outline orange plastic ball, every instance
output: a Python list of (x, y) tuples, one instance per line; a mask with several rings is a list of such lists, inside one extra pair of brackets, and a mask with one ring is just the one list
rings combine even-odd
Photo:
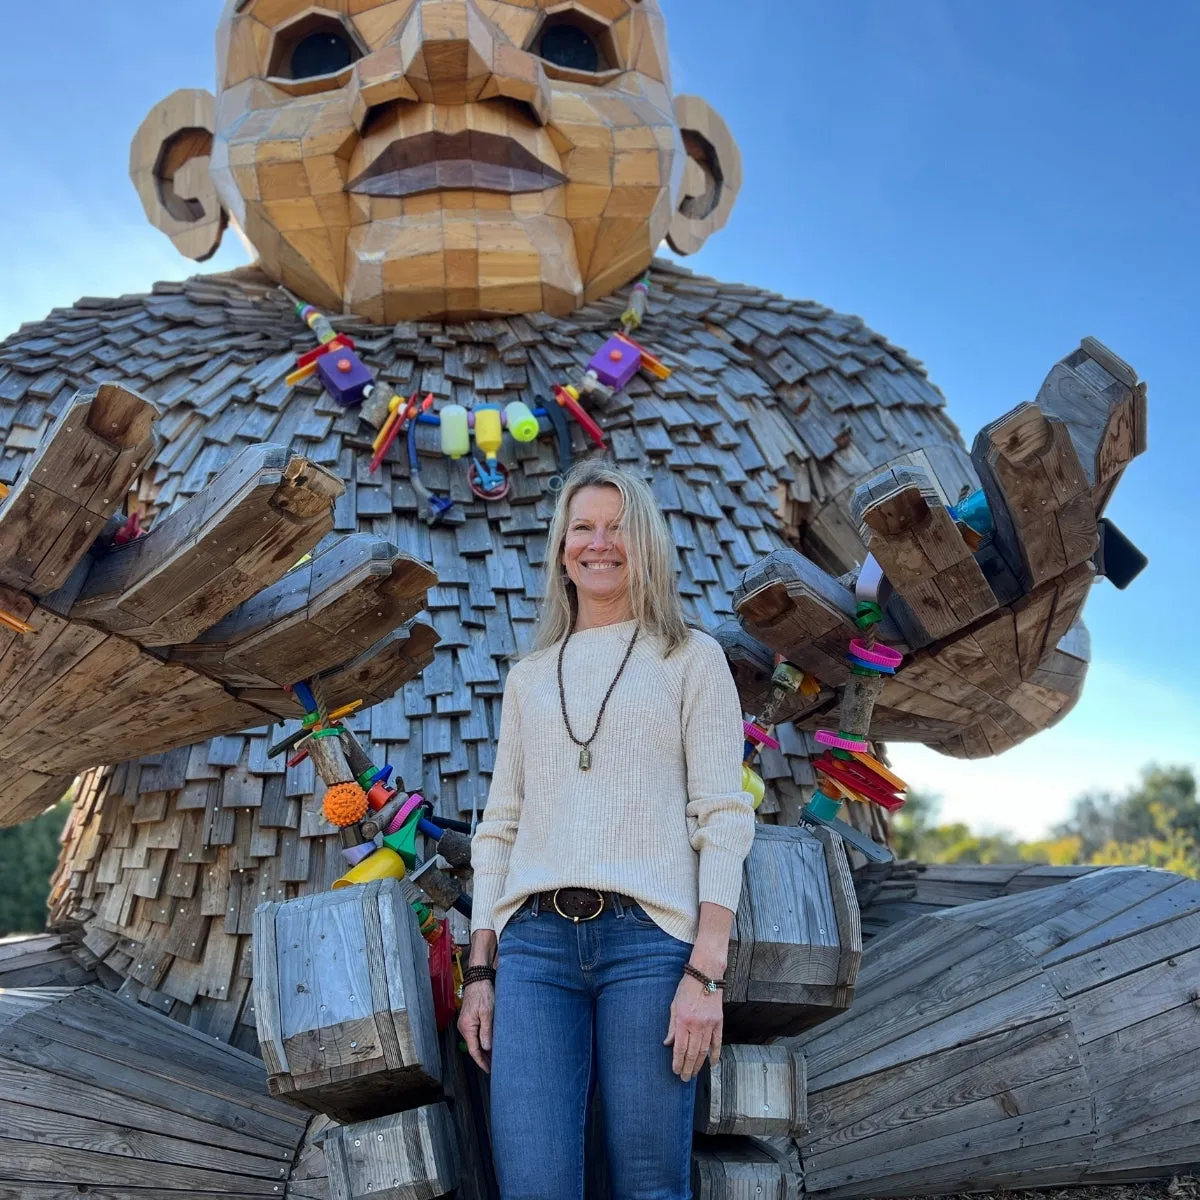
[(345, 827), (361, 821), (367, 813), (367, 797), (360, 785), (354, 781), (330, 786), (326, 792), (323, 804), (323, 812), (326, 819), (332, 824), (339, 827)]

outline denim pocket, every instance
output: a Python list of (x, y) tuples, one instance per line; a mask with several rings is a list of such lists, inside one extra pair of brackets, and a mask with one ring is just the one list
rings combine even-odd
[(625, 912), (635, 925), (652, 929), (661, 930), (661, 926), (650, 916), (641, 904), (636, 902), (630, 905), (625, 906)]
[(509, 917), (506, 923), (506, 927), (523, 923), (533, 918), (535, 914), (534, 905), (532, 900), (526, 900), (511, 917)]

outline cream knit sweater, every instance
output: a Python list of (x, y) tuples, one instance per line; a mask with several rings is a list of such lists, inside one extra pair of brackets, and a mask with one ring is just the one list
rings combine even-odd
[[(709, 635), (692, 630), (688, 642), (664, 659), (661, 640), (643, 630), (611, 697), (592, 750), (591, 770), (579, 770), (579, 750), (564, 729), (557, 680), (557, 646), (529, 655), (511, 668), (506, 685), (497, 753), (487, 804), (473, 840), (473, 928), (501, 930), (528, 895), (558, 887), (585, 887), (622, 893), (635, 898), (668, 934), (693, 943), (701, 900), (737, 910), (743, 863), (754, 837), (752, 798), (741, 789), (742, 716), (736, 688), (721, 648)], [(631, 621), (575, 632), (567, 645), (563, 673), (568, 716), (577, 737), (590, 737), (602, 699), (621, 663), (636, 625)]]

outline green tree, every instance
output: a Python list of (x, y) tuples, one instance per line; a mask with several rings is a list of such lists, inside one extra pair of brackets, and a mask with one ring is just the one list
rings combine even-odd
[(1200, 811), (1194, 774), (1189, 768), (1151, 765), (1143, 770), (1140, 782), (1124, 794), (1091, 791), (1075, 799), (1069, 817), (1055, 828), (1047, 840), (1023, 842), (1002, 834), (980, 834), (961, 823), (937, 825), (939, 798), (912, 792), (907, 805), (892, 818), (891, 839), (897, 857), (944, 863), (1044, 862), (1060, 866), (1078, 863), (1150, 865), (1200, 877)]
[(45, 928), (51, 876), (57, 863), (60, 836), (70, 809), (70, 800), (65, 800), (39, 816), (13, 828), (0, 830), (0, 911), (0, 936), (16, 933), (38, 932)]
[(1143, 863), (1193, 875), (1200, 875), (1200, 803), (1197, 799), (1195, 775), (1189, 768), (1151, 765), (1143, 770), (1141, 782), (1121, 797), (1107, 792), (1085, 794), (1076, 800), (1070, 817), (1053, 831), (1058, 837), (1079, 839), (1080, 861), (1100, 863)]

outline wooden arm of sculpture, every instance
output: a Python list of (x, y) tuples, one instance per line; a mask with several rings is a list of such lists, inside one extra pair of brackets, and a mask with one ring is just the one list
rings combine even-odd
[[(1092, 338), (1053, 368), (1034, 402), (1021, 405), (980, 432), (971, 451), (994, 527), (979, 539), (957, 525), (931, 481), (919, 468), (897, 465), (858, 488), (851, 506), (867, 549), (886, 577), (879, 639), (904, 653), (904, 663), (885, 686), (874, 711), (871, 733), (881, 739), (920, 741), (959, 757), (996, 754), (1061, 719), (1078, 698), (1090, 653), (1080, 616), (1102, 549), (1100, 516), (1126, 465), (1145, 448), (1145, 389), (1128, 366)], [(770, 667), (776, 651), (820, 680), (823, 691), (779, 714), (813, 730), (828, 724), (838, 688), (850, 675), (842, 655), (854, 635), (855, 595), (796, 551), (777, 551), (747, 571), (733, 602), (748, 638), (722, 636), (750, 711), (768, 696)], [(751, 638), (764, 644), (756, 656)]]
[(414, 619), (436, 577), (430, 568), (380, 539), (361, 536), (336, 539), (300, 566), (296, 566), (332, 529), (332, 507), (343, 485), (327, 471), (272, 444), (249, 447), (224, 467), (204, 490), (159, 521), (149, 534), (118, 548), (95, 541), (154, 452), (155, 406), (129, 390), (107, 383), (69, 405), (0, 509), (0, 611), (17, 620), (0, 626), (0, 825), (15, 824), (52, 803), (80, 770), (303, 714), (284, 686), (316, 677), (331, 707), (359, 699), (369, 706), (390, 696), (430, 661), (437, 635)]

